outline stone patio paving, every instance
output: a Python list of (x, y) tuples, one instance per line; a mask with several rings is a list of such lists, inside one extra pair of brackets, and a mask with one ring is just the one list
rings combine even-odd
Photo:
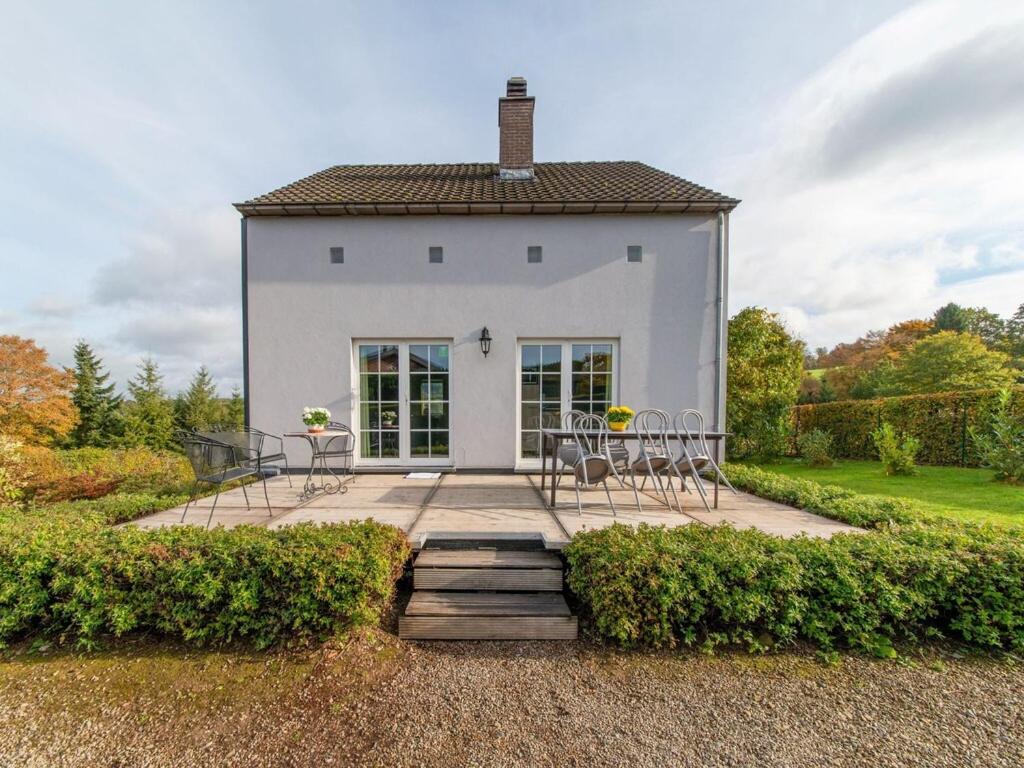
[[(359, 474), (343, 494), (323, 495), (304, 502), (299, 497), (303, 477), (292, 476), (292, 488), (284, 476), (266, 482), (272, 513), (268, 514), (261, 484), (247, 487), (252, 509), (247, 509), (242, 489), (236, 488), (219, 496), (211, 525), (233, 526), (247, 524), (276, 528), (301, 522), (341, 522), (371, 518), (403, 529), (415, 547), (420, 545), (427, 534), (542, 534), (549, 547), (559, 548), (580, 531), (598, 529), (616, 522), (634, 525), (642, 523), (671, 526), (728, 522), (738, 528), (753, 528), (786, 537), (804, 534), (826, 538), (838, 532), (858, 532), (858, 528), (741, 492), (737, 494), (722, 490), (719, 508), (707, 513), (696, 494), (680, 494), (683, 513), (668, 509), (652, 494), (641, 494), (642, 511), (638, 512), (631, 487), (611, 491), (617, 514), (613, 515), (603, 489), (583, 492), (583, 515), (578, 514), (571, 482), (559, 487), (558, 509), (549, 511), (540, 494), (540, 475), (450, 473), (435, 479), (412, 479), (400, 474)], [(132, 524), (146, 528), (181, 524), (183, 506), (147, 516)], [(205, 526), (214, 500), (208, 496), (190, 507), (184, 523)]]

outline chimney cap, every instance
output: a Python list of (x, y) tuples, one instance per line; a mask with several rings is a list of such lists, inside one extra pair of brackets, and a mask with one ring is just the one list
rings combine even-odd
[(513, 76), (508, 79), (507, 84), (507, 97), (514, 98), (518, 97), (521, 98), (527, 96), (527, 83), (526, 79), (520, 76)]

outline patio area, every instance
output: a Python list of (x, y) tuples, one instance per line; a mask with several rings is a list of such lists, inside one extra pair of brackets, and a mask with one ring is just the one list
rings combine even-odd
[[(571, 480), (564, 481), (556, 510), (548, 509), (541, 494), (539, 475), (448, 473), (435, 478), (409, 478), (402, 474), (358, 474), (347, 486), (347, 492), (300, 499), (302, 477), (292, 476), (293, 488), (283, 476), (266, 481), (272, 514), (268, 514), (261, 484), (248, 486), (251, 509), (247, 509), (241, 487), (220, 494), (210, 525), (229, 527), (246, 524), (276, 528), (303, 522), (331, 523), (371, 518), (403, 529), (414, 547), (421, 547), (428, 534), (435, 537), (451, 534), (541, 534), (548, 548), (560, 549), (578, 532), (605, 527), (613, 523), (665, 525), (714, 524), (727, 522), (738, 528), (756, 528), (771, 534), (787, 537), (803, 534), (827, 538), (839, 532), (855, 532), (861, 529), (744, 493), (721, 492), (719, 508), (707, 513), (696, 494), (681, 494), (683, 513), (668, 509), (651, 493), (642, 494), (643, 510), (638, 512), (631, 487), (611, 491), (617, 514), (613, 515), (603, 489), (583, 492), (583, 515), (578, 514)], [(146, 528), (181, 524), (182, 506), (150, 515), (131, 524)], [(212, 495), (191, 505), (184, 523), (205, 526), (213, 503)]]

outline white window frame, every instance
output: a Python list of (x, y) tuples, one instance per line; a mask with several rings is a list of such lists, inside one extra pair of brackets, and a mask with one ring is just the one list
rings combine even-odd
[(522, 430), (522, 347), (532, 345), (558, 345), (562, 346), (561, 363), (561, 413), (572, 408), (572, 345), (577, 344), (607, 344), (612, 347), (611, 394), (612, 405), (619, 403), (619, 338), (581, 337), (570, 338), (561, 337), (557, 338), (525, 338), (517, 339), (516, 349), (515, 384), (516, 389), (515, 408), (515, 470), (532, 470), (541, 469), (542, 457), (534, 459), (521, 457)]
[[(455, 453), (452, 406), (454, 399), (454, 380), (452, 372), (454, 345), (454, 339), (432, 338), (393, 339), (362, 338), (353, 340), (351, 352), (352, 399), (352, 428), (356, 440), (354, 465), (360, 467), (414, 467), (421, 466), (440, 467), (453, 466)], [(401, 411), (399, 429), (399, 457), (362, 457), (361, 452), (361, 382), (359, 366), (359, 349), (360, 345), (391, 345), (399, 347), (399, 407)], [(411, 406), (409, 396), (409, 382), (408, 357), (410, 345), (447, 345), (449, 350), (448, 413), (449, 455), (445, 457), (412, 457), (411, 452)]]

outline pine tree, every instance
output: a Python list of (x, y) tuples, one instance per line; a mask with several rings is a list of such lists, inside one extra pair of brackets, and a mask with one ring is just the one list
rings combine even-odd
[(84, 340), (79, 340), (74, 349), (75, 366), (72, 399), (79, 412), (79, 422), (69, 436), (70, 443), (77, 447), (108, 447), (117, 441), (120, 430), (120, 409), (122, 397), (115, 393), (115, 383), (108, 383), (110, 373), (103, 371), (102, 362)]
[(178, 411), (179, 427), (187, 430), (202, 429), (207, 429), (220, 421), (221, 413), (221, 406), (217, 399), (216, 388), (209, 371), (205, 366), (200, 366), (193, 377), (188, 388), (180, 400)]
[(130, 399), (124, 406), (124, 427), (122, 443), (131, 446), (145, 446), (158, 450), (172, 448), (174, 423), (172, 406), (165, 393), (157, 364), (149, 357), (141, 362), (138, 373), (128, 384)]
[(244, 401), (241, 390), (236, 386), (232, 390), (230, 399), (224, 405), (224, 423), (236, 429), (244, 426)]

